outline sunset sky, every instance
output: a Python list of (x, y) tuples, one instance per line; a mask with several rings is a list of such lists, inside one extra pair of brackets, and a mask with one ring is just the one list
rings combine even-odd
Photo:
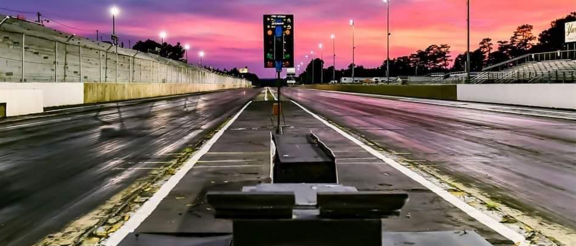
[[(371, 67), (378, 66), (385, 58), (386, 4), (379, 0), (121, 0), (114, 1), (100, 0), (1, 0), (0, 7), (24, 11), (38, 12), (77, 29), (73, 29), (51, 22), (50, 27), (94, 39), (98, 29), (107, 40), (111, 31), (111, 18), (108, 9), (115, 4), (122, 10), (117, 19), (117, 29), (121, 40), (127, 45), (129, 39), (133, 44), (136, 40), (153, 39), (159, 40), (158, 33), (164, 29), (168, 34), (167, 42), (189, 43), (192, 47), (189, 55), (191, 62), (197, 62), (198, 50), (206, 51), (205, 64), (221, 68), (247, 67), (262, 77), (274, 77), (273, 69), (263, 69), (262, 14), (282, 13), (295, 15), (295, 46), (297, 63), (304, 61), (304, 55), (313, 50), (319, 55), (318, 43), (324, 43), (324, 55), (327, 65), (331, 65), (332, 44), (329, 35), (336, 34), (337, 69), (351, 64), (351, 52), (352, 37), (348, 19), (356, 19), (356, 64)], [(466, 49), (466, 0), (391, 0), (391, 57), (406, 55), (432, 44), (450, 44), (453, 58)], [(472, 0), (472, 47), (476, 48), (482, 38), (489, 37), (495, 41), (508, 39), (516, 27), (522, 24), (534, 24), (536, 34), (549, 26), (551, 21), (567, 15), (572, 11), (576, 11), (576, 0)], [(28, 19), (34, 19), (35, 15), (25, 14)], [(0, 13), (17, 14), (0, 9)]]

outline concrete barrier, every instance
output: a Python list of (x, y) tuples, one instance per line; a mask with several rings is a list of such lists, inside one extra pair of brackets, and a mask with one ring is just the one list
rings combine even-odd
[(576, 84), (469, 84), (465, 85), (457, 85), (457, 100), (462, 101), (480, 102), (504, 104), (530, 106), (554, 108), (567, 109), (576, 109)]
[(224, 89), (239, 88), (245, 86), (236, 86), (228, 84), (184, 84), (134, 83), (86, 83), (84, 87), (84, 103), (95, 103), (115, 101), (153, 97), (183, 94), (197, 92), (210, 91)]
[(324, 90), (329, 90), (351, 92), (373, 94), (396, 96), (431, 99), (450, 100), (457, 100), (456, 91), (456, 85), (369, 85), (305, 85), (304, 88), (308, 88)]
[(0, 90), (37, 90), (41, 91), (43, 98), (43, 107), (51, 107), (56, 106), (71, 105), (82, 104), (84, 101), (84, 83), (16, 83), (2, 82), (0, 85)]
[(23, 115), (28, 114), (39, 113), (43, 112), (43, 94), (41, 90), (20, 90), (16, 89), (10, 90), (0, 89), (0, 103), (6, 104), (6, 116), (12, 116)]
[[(130, 49), (116, 47), (108, 43), (91, 40), (45, 27), (29, 21), (12, 18), (2, 24), (0, 28), (0, 90), (18, 91), (19, 98), (4, 91), (0, 96), (0, 102), (10, 101), (8, 107), (9, 116), (42, 112), (42, 108), (49, 107), (114, 101), (162, 96), (223, 89), (250, 87), (252, 83), (243, 79), (229, 76), (185, 63)], [(33, 100), (30, 99), (31, 95), (41, 95)], [(0, 20), (5, 16), (0, 15)]]

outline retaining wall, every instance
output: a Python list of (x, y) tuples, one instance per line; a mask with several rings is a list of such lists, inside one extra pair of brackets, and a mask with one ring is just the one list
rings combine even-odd
[[(33, 113), (38, 113), (38, 108), (143, 98), (224, 89), (251, 87), (251, 82), (184, 63), (160, 57), (156, 55), (118, 47), (108, 43), (95, 41), (44, 27), (35, 23), (12, 18), (8, 20), (0, 26), (0, 93), (0, 103), (8, 103), (7, 107), (10, 112), (9, 116)], [(20, 97), (7, 96), (18, 91)], [(31, 101), (31, 95), (41, 95)], [(29, 101), (34, 103), (34, 107), (28, 107)], [(0, 21), (5, 16), (0, 14)], [(39, 106), (34, 102), (40, 102)]]
[(503, 104), (518, 105), (542, 107), (568, 109), (576, 109), (576, 84), (465, 84), (457, 86), (457, 99), (461, 101), (482, 102)]
[(576, 109), (576, 84), (460, 84), (456, 85), (304, 85), (305, 88), (362, 93), (419, 98), (476, 102), (526, 106), (566, 109)]
[(196, 92), (209, 91), (224, 89), (238, 88), (232, 85), (220, 84), (175, 84), (125, 83), (86, 83), (84, 86), (84, 103), (94, 103), (114, 101), (134, 99), (181, 94)]

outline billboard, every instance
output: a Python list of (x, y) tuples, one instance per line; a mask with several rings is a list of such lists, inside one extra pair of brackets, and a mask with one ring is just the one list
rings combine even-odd
[(294, 67), (294, 19), (293, 15), (264, 15), (264, 62), (265, 68), (275, 68), (275, 61), (278, 60), (282, 62), (282, 67), (285, 68)]
[(574, 22), (569, 22), (565, 23), (565, 42), (568, 43), (572, 42), (576, 42), (576, 21)]

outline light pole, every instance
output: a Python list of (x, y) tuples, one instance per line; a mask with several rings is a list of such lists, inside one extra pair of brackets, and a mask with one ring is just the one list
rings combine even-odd
[(470, 62), (471, 58), (470, 57), (470, 0), (467, 0), (467, 57), (466, 68), (467, 76), (466, 83), (470, 83), (470, 71), (471, 66)]
[(113, 6), (110, 10), (110, 12), (112, 16), (113, 27), (112, 34), (112, 41), (115, 47), (116, 59), (116, 65), (115, 82), (118, 82), (118, 38), (115, 31), (116, 31), (115, 24), (115, 18), (120, 12), (119, 8), (115, 6)]
[(387, 3), (387, 63), (386, 75), (387, 77), (387, 83), (390, 83), (390, 55), (389, 57), (390, 49), (390, 25), (390, 1), (392, 0), (383, 0), (383, 2)]
[(161, 39), (161, 44), (164, 44), (164, 40), (167, 36), (167, 33), (165, 31), (161, 31), (159, 34), (159, 35)]
[(190, 45), (189, 44), (185, 44), (184, 48), (185, 50), (186, 62), (189, 63), (188, 58), (188, 57), (187, 53), (190, 48)]
[(205, 52), (204, 51), (200, 51), (199, 53), (200, 61), (200, 65), (202, 68), (203, 64), (203, 59), (205, 55)]
[(355, 22), (352, 18), (350, 21), (350, 25), (352, 26), (352, 83), (354, 83), (354, 79), (355, 73), (354, 75), (355, 67)]
[(112, 35), (112, 39), (114, 40), (116, 39), (115, 24), (115, 18), (119, 13), (120, 11), (118, 7), (114, 6), (112, 8), (111, 6), (110, 12), (112, 16), (112, 22), (113, 26)]
[(335, 35), (333, 34), (332, 33), (331, 37), (333, 44), (333, 74), (332, 81), (336, 80), (335, 79), (335, 61), (336, 57), (335, 50)]
[(323, 57), (323, 44), (321, 43), (320, 42), (319, 47), (321, 54), (321, 80), (320, 82), (322, 85), (323, 81), (323, 62), (324, 64)]

